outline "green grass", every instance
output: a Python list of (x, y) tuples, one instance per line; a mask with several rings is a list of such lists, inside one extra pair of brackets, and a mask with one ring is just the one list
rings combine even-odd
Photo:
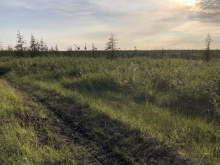
[[(219, 60), (214, 60), (208, 63), (201, 61), (177, 59), (153, 59), (143, 58), (123, 59), (109, 60), (102, 58), (74, 58), (62, 57), (44, 57), (16, 59), (9, 59), (3, 56), (0, 64), (0, 68), (8, 72), (5, 77), (16, 83), (27, 87), (37, 95), (41, 97), (50, 99), (49, 96), (55, 93), (74, 101), (78, 105), (84, 107), (89, 107), (93, 113), (105, 114), (113, 120), (117, 120), (128, 125), (132, 128), (139, 130), (143, 133), (147, 133), (161, 141), (167, 146), (175, 148), (179, 154), (183, 157), (194, 159), (201, 164), (220, 164), (220, 131), (219, 127), (220, 119), (220, 69)], [(97, 126), (90, 123), (90, 127), (86, 128), (98, 133), (102, 131), (94, 128)], [(40, 91), (47, 91), (47, 96), (43, 96)], [(118, 148), (119, 152), (126, 155), (122, 148)], [(67, 111), (66, 116), (71, 116), (71, 111)], [(34, 89), (39, 90), (37, 93)]]
[(53, 114), (49, 113), (47, 109), (39, 104), (33, 102), (17, 91), (8, 84), (4, 79), (0, 79), (0, 94), (1, 98), (0, 107), (0, 164), (8, 165), (11, 164), (31, 165), (40, 164), (76, 164), (76, 160), (78, 161), (83, 158), (86, 165), (87, 158), (92, 157), (83, 148), (76, 145), (67, 138), (60, 133), (63, 132), (61, 123), (55, 122), (58, 120)]

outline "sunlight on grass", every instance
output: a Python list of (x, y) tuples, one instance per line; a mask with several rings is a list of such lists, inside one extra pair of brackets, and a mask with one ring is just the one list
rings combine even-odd
[[(22, 120), (19, 116), (26, 115), (23, 113), (27, 112), (28, 107), (24, 106), (23, 98), (21, 95), (8, 85), (6, 81), (0, 79), (0, 93), (1, 97), (0, 110), (0, 119), (1, 117), (0, 124), (0, 164), (40, 164), (44, 163), (49, 164), (53, 164), (57, 162), (62, 162), (69, 157), (72, 159), (72, 155), (67, 147), (63, 146), (63, 148), (57, 149), (50, 139), (48, 144), (46, 145), (39, 141), (41, 141), (39, 132), (34, 127), (34, 122), (27, 125)], [(53, 133), (47, 127), (43, 128), (48, 131), (47, 137), (53, 139), (54, 137)], [(73, 159), (67, 164), (75, 164)], [(46, 135), (40, 135), (44, 137)]]
[[(61, 95), (79, 105), (86, 107), (90, 107), (92, 111), (105, 114), (112, 118), (128, 124), (132, 127), (147, 133), (161, 140), (166, 144), (178, 148), (178, 152), (189, 157), (194, 156), (200, 163), (209, 162), (219, 163), (220, 149), (219, 110), (219, 99), (220, 69), (219, 60), (212, 61), (208, 64), (201, 61), (184, 60), (176, 59), (150, 59), (144, 58), (122, 59), (111, 61), (102, 58), (96, 59), (61, 57), (49, 58), (21, 59), (13, 60), (10, 65), (14, 70), (7, 75), (8, 78), (15, 82), (28, 88), (36, 89), (35, 93), (41, 95), (41, 91), (48, 91), (48, 96), (41, 96), (46, 98), (54, 93)], [(33, 60), (37, 66), (33, 67)]]

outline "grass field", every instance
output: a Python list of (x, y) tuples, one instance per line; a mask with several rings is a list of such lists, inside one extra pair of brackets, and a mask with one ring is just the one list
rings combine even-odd
[[(27, 158), (31, 157), (33, 163), (48, 162), (52, 164), (56, 161), (61, 161), (64, 165), (70, 156), (71, 163), (83, 164), (79, 155), (85, 155), (91, 164), (109, 164), (113, 163), (118, 164), (220, 164), (220, 76), (220, 60), (216, 59), (208, 63), (198, 60), (172, 59), (167, 58), (161, 59), (152, 59), (144, 57), (122, 58), (111, 60), (104, 58), (83, 58), (66, 56), (13, 58), (5, 56), (0, 58), (0, 73), (7, 81), (12, 83), (15, 88), (36, 98), (35, 106), (45, 106), (48, 112), (43, 112), (38, 109), (34, 111), (40, 120), (46, 119), (56, 123), (51, 126), (50, 122), (45, 121), (38, 131), (48, 130), (43, 133), (49, 140), (41, 145), (35, 145), (37, 134), (33, 122), (23, 125), (20, 118), (26, 114), (26, 104), (22, 100), (22, 96), (9, 86), (6, 81), (1, 80), (1, 94), (7, 101), (1, 103), (1, 124), (0, 128), (3, 133), (0, 138), (5, 139), (6, 136), (15, 137), (8, 143), (1, 139), (0, 146), (2, 146), (0, 161), (7, 162), (7, 161), (20, 162)], [(61, 127), (56, 121), (59, 120), (71, 129), (70, 134), (79, 133), (81, 138), (68, 136), (72, 141), (70, 145), (64, 137), (54, 132), (54, 127)], [(15, 142), (20, 146), (15, 149), (13, 143)], [(45, 154), (42, 158), (40, 154), (47, 152), (52, 154)], [(47, 116), (49, 112), (53, 113), (52, 117)], [(22, 159), (16, 155), (23, 155)], [(34, 159), (33, 155), (40, 155)], [(24, 133), (21, 137), (18, 132)], [(26, 140), (24, 146), (22, 140)], [(65, 144), (58, 147), (57, 144)], [(6, 84), (7, 91), (3, 85)], [(32, 150), (37, 153), (32, 154)]]
[(16, 91), (4, 80), (0, 80), (0, 88), (1, 102), (0, 106), (1, 110), (0, 133), (1, 131), (0, 140), (0, 163), (3, 164), (52, 164), (66, 162), (68, 159), (74, 165), (74, 158), (72, 153), (68, 150), (75, 147), (60, 146), (59, 144), (64, 139), (60, 136), (57, 136), (52, 129), (57, 129), (57, 126), (50, 126), (51, 122), (48, 119), (46, 114), (42, 111), (42, 107), (34, 104), (30, 105), (26, 104), (21, 94)]

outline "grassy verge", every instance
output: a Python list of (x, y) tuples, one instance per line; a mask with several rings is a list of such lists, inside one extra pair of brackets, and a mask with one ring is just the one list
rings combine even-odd
[[(171, 158), (172, 154), (167, 155), (159, 150), (158, 152), (165, 155), (164, 157), (160, 155), (146, 157), (151, 153), (158, 153), (153, 150), (148, 150), (149, 146), (144, 149), (133, 147), (147, 143), (147, 139), (154, 144), (156, 148), (160, 146), (167, 152), (170, 148), (174, 148), (176, 153), (181, 157), (194, 159), (201, 164), (218, 164), (220, 155), (219, 105), (220, 87), (220, 68), (218, 60), (210, 62), (209, 64), (199, 61), (167, 59), (159, 60), (150, 60), (146, 58), (122, 59), (111, 61), (102, 58), (96, 59), (86, 59), (65, 57), (47, 58), (32, 58), (10, 60), (2, 64), (2, 68), (9, 68), (10, 73), (5, 76), (13, 81), (30, 89), (30, 91), (44, 101), (52, 109), (66, 121), (67, 121), (73, 126), (80, 127), (84, 134), (93, 141), (95, 146), (99, 148), (108, 147), (109, 153), (113, 153), (120, 157), (120, 161), (126, 160), (131, 163), (158, 162), (157, 158), (170, 157), (168, 165), (177, 162), (177, 158)], [(134, 139), (141, 136), (143, 143), (137, 143), (133, 140), (126, 138), (129, 134), (135, 134), (133, 129), (140, 131)], [(67, 107), (73, 104), (78, 106), (79, 112)], [(106, 144), (91, 139), (101, 139), (105, 139)], [(150, 141), (148, 137), (156, 137), (156, 141)], [(65, 100), (69, 100), (70, 102), (60, 107)], [(114, 127), (111, 123), (116, 123), (121, 122)], [(80, 118), (75, 121), (76, 115)], [(115, 146), (109, 145), (111, 141)], [(99, 142), (103, 146), (98, 146)], [(111, 128), (115, 128), (114, 132)], [(143, 138), (147, 134), (147, 138)]]

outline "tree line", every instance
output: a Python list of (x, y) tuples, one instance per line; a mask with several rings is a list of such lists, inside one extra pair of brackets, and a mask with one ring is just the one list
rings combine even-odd
[(22, 57), (24, 56), (24, 52), (30, 52), (31, 57), (32, 56), (36, 56), (40, 54), (40, 52), (55, 51), (59, 51), (58, 47), (56, 44), (55, 48), (51, 47), (50, 50), (47, 45), (43, 39), (42, 37), (40, 40), (35, 38), (33, 34), (31, 34), (30, 45), (28, 46), (26, 46), (27, 43), (23, 36), (21, 34), (19, 30), (16, 35), (17, 39), (16, 44), (14, 47), (9, 45), (6, 46), (4, 50), (1, 40), (0, 41), (0, 50), (11, 51), (15, 51), (16, 56)]
[[(39, 55), (42, 52), (55, 51), (59, 51), (57, 44), (54, 48), (52, 47), (49, 49), (42, 37), (40, 40), (35, 38), (33, 34), (31, 34), (30, 45), (26, 47), (25, 46), (27, 43), (23, 36), (19, 33), (21, 32), (19, 30), (17, 34), (16, 33), (17, 39), (16, 44), (14, 48), (13, 47), (9, 45), (4, 49), (3, 46), (1, 39), (0, 42), (0, 50), (13, 51), (15, 51), (15, 54), (20, 57), (23, 57), (25, 51), (30, 53), (30, 55), (34, 57), (35, 56)], [(118, 50), (120, 50), (120, 48), (117, 48), (117, 42), (118, 40), (112, 32), (111, 33), (107, 43), (106, 41), (106, 45), (105, 50), (109, 52), (109, 54), (108, 58), (113, 59), (117, 58), (116, 57), (115, 52)], [(204, 60), (208, 62), (211, 60), (211, 48), (210, 50), (211, 43), (213, 40), (211, 35), (209, 33), (205, 39), (205, 45), (206, 47), (204, 51)], [(92, 52), (93, 56), (95, 56), (95, 52), (97, 49), (92, 42)], [(165, 51), (162, 47), (161, 53), (161, 57), (163, 58), (165, 53)], [(72, 46), (68, 47), (66, 51), (73, 51)], [(135, 45), (134, 50), (134, 57), (137, 53), (137, 48)], [(85, 50), (87, 50), (86, 47), (85, 45)], [(79, 46), (77, 50), (81, 49), (79, 48)]]
[(17, 36), (17, 42), (15, 47), (16, 55), (20, 56), (20, 57), (24, 56), (24, 51), (30, 51), (31, 56), (35, 56), (39, 55), (40, 52), (53, 51), (59, 51), (57, 45), (55, 46), (55, 50), (52, 46), (50, 50), (49, 50), (47, 45), (44, 41), (42, 37), (41, 40), (37, 40), (34, 36), (35, 35), (31, 34), (30, 46), (28, 47), (24, 47), (24, 46), (26, 43), (26, 41), (25, 41), (23, 36), (20, 33), (20, 31), (18, 31)]

